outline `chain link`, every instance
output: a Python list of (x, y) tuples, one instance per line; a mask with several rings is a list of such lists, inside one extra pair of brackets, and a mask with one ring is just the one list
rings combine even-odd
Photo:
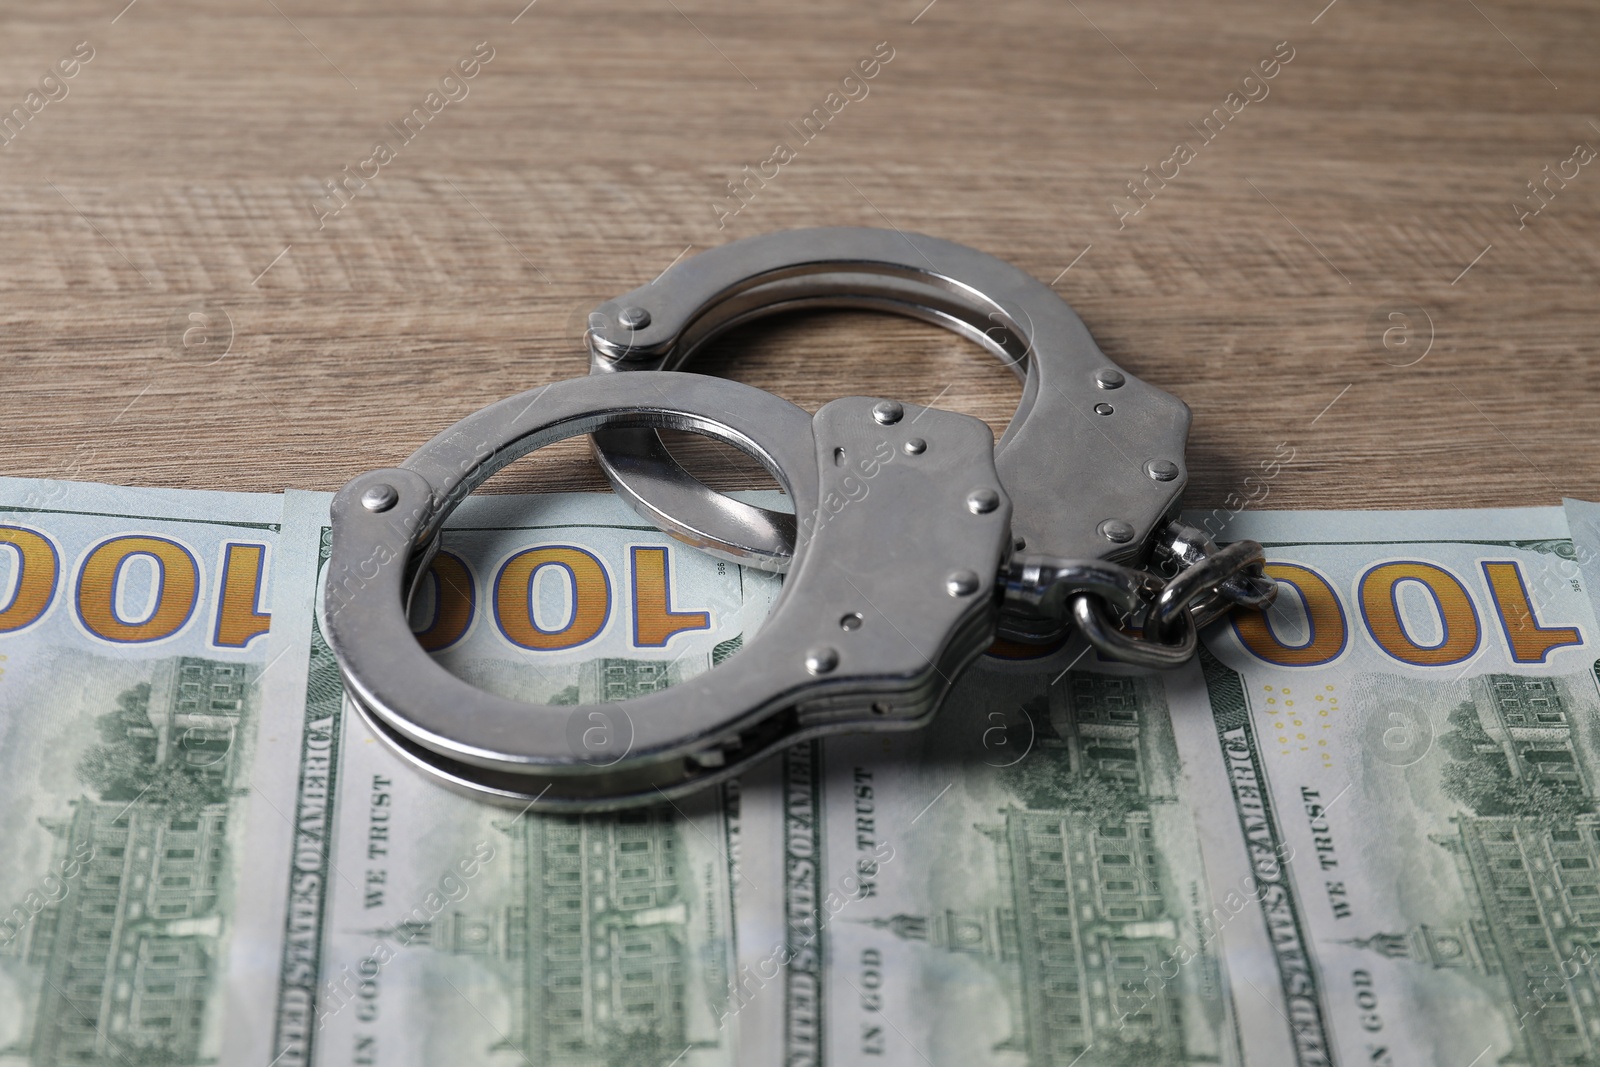
[(1031, 610), (1069, 618), (1094, 648), (1109, 658), (1148, 667), (1171, 668), (1191, 660), (1197, 649), (1197, 631), (1235, 607), (1264, 611), (1276, 597), (1277, 584), (1264, 573), (1265, 554), (1260, 543), (1243, 539), (1220, 549), (1203, 531), (1175, 522), (1167, 527), (1155, 553), (1157, 561), (1176, 571), (1164, 581), (1155, 573), (1102, 560), (1080, 561), (1030, 557), (1014, 561), (1006, 582), (1006, 598)]

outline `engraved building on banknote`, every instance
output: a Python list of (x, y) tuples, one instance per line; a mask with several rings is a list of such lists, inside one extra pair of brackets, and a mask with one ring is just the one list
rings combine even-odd
[[(1420, 923), (1403, 932), (1382, 932), (1350, 942), (1393, 959), (1466, 973), (1488, 987), (1495, 1002), (1507, 1004), (1505, 1025), (1515, 1044), (1497, 1063), (1539, 1067), (1600, 1062), (1600, 819), (1591, 810), (1560, 819), (1463, 812), (1452, 819), (1454, 833), (1434, 835), (1433, 841), (1450, 852), (1465, 888), (1468, 917), (1461, 922)], [(1491, 675), (1474, 682), (1474, 703), (1485, 740), (1479, 746), (1501, 754), (1515, 779), (1529, 778), (1594, 799), (1581, 741), (1561, 691), (1562, 679)]]
[[(451, 913), (431, 922), (408, 922), (380, 933), (403, 945), (496, 961), (507, 981), (512, 1017), (492, 1050), (518, 1053), (543, 1067), (594, 1067), (653, 1062), (662, 1049), (682, 1050), (697, 1041), (685, 1019), (696, 993), (686, 983), (690, 916), (682, 883), (688, 872), (679, 831), (670, 807), (599, 816), (520, 818), (496, 825), (510, 838), (512, 882), (507, 906), (489, 914)], [(605, 658), (585, 664), (579, 675), (583, 702), (624, 699), (672, 683), (682, 668), (666, 662)], [(703, 1002), (699, 1014), (712, 1018)]]
[(1187, 1005), (1180, 984), (1158, 978), (1178, 947), (1179, 930), (1173, 917), (1180, 904), (1167, 880), (1149, 805), (1168, 801), (1174, 757), (1162, 755), (1171, 726), (1149, 679), (1075, 672), (1051, 690), (1049, 706), (1038, 706), (1032, 716), (1036, 741), (1066, 777), (1086, 775), (1120, 783), (1140, 798), (1119, 811), (1010, 806), (1000, 811), (1001, 821), (977, 827), (994, 843), (1002, 899), (984, 913), (957, 911), (862, 920), (901, 938), (987, 961), (1006, 993), (1011, 1033), (994, 1051), (1020, 1054), (1031, 1067), (1062, 1067), (1087, 1062), (1085, 1051), (1095, 1048), (1098, 1064), (1217, 1064), (1216, 1054), (1188, 1050)]
[(672, 661), (637, 660), (618, 657), (607, 657), (588, 661), (579, 670), (579, 692), (582, 703), (595, 703), (620, 701), (668, 687), (682, 680), (683, 666)]
[(1474, 681), (1474, 694), (1480, 723), (1491, 741), (1500, 748), (1514, 778), (1534, 778), (1558, 790), (1594, 795), (1594, 789), (1575, 746), (1573, 723), (1556, 679), (1505, 675), (1490, 675)]
[(512, 903), (492, 914), (451, 913), (433, 921), (411, 921), (373, 932), (404, 945), (500, 962), (510, 985), (511, 1019), (491, 1051), (516, 1052), (548, 1067), (601, 1067), (628, 1063), (630, 1052), (690, 1045), (685, 1022), (687, 907), (679, 887), (681, 845), (671, 810), (648, 809), (609, 816), (522, 818), (498, 826), (511, 839)]
[[(156, 666), (143, 713), (127, 713), (120, 731), (130, 750), (154, 759), (156, 768), (175, 768), (135, 800), (81, 796), (56, 818), (41, 821), (55, 838), (52, 872), (74, 857), (85, 859), (68, 888), (0, 952), (19, 957), (38, 984), (30, 1031), (4, 1052), (28, 1057), (33, 1067), (111, 1063), (184, 1065), (200, 1062), (220, 963), (215, 946), (225, 924), (218, 904), (224, 893), (229, 792), (239, 757), (236, 737), (242, 720), (253, 713), (256, 667), (182, 657)], [(160, 784), (180, 776), (209, 785), (187, 803), (177, 802)]]

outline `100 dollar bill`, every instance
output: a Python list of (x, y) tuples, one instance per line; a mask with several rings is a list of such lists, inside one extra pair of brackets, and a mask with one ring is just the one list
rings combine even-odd
[[(935, 724), (914, 734), (833, 739), (792, 749), (729, 787), (638, 813), (558, 819), (463, 799), (403, 767), (350, 709), (318, 619), (329, 532), (325, 494), (283, 498), (0, 479), (0, 792), (9, 862), (0, 873), (0, 1045), (16, 1063), (424, 1064), (469, 1061), (545, 1064), (917, 1063), (1076, 1064), (1565, 1064), (1600, 1061), (1600, 711), (1592, 595), (1600, 591), (1600, 509), (1241, 515), (1228, 534), (1262, 540), (1284, 595), (1266, 618), (1243, 613), (1209, 631), (1199, 664), (1163, 678), (1066, 651), (1032, 661), (983, 660), (959, 680)], [(488, 691), (590, 713), (589, 707), (679, 682), (735, 653), (770, 609), (778, 581), (680, 548), (603, 495), (472, 499), (456, 513), (412, 619), (420, 644), (450, 670)]]
[(6, 1062), (25, 1064), (215, 1062), (224, 1034), (239, 1018), (227, 985), (227, 963), (258, 916), (240, 905), (240, 891), (258, 874), (256, 858), (243, 847), (248, 821), (271, 817), (254, 788), (262, 769), (260, 686), (270, 620), (268, 586), (281, 503), (277, 496), (123, 488), (93, 484), (0, 479), (0, 817), (7, 859), (0, 872), (0, 1042)]
[[(733, 958), (738, 810), (736, 789), (712, 790), (675, 804), (611, 815), (549, 817), (473, 801), (445, 790), (397, 761), (348, 704), (319, 620), (329, 536), (327, 495), (291, 493), (286, 498), (282, 582), (267, 700), (282, 722), (271, 787), (285, 818), (258, 841), (260, 855), (289, 858), (259, 872), (283, 921), (269, 938), (278, 976), (252, 1026), (235, 1036), (240, 1063), (421, 1065), (461, 1062), (724, 1065), (736, 1062), (738, 1031), (725, 1023)], [(531, 702), (592, 706), (677, 683), (732, 654), (767, 614), (778, 581), (687, 550), (636, 520), (613, 496), (565, 495), (472, 498), (453, 515), (431, 578), (412, 614), (419, 641), (448, 669), (482, 688)]]
[(1236, 518), (1228, 535), (1260, 540), (1282, 590), (1268, 615), (1237, 614), (1207, 634), (1200, 662), (1168, 685), (1179, 745), (1199, 794), (1208, 868), (1223, 881), (1246, 878), (1245, 914), (1222, 929), (1249, 1059), (1271, 1064), (1574, 1064), (1600, 1058), (1600, 1024), (1589, 957), (1600, 940), (1600, 702), (1595, 677), (1596, 629), (1562, 511), (1552, 508), (1484, 512), (1264, 513)]
[(743, 862), (752, 879), (781, 888), (781, 902), (759, 922), (747, 922), (734, 1001), (741, 1027), (786, 1064), (1097, 1064), (1238, 1063), (1240, 1056), (1226, 964), (1215, 945), (1213, 889), (1196, 842), (1197, 794), (1182, 765), (1160, 679), (1083, 655), (1080, 645), (1032, 662), (986, 658), (961, 677), (932, 725), (913, 733), (836, 738), (790, 750), (780, 761), (745, 776)]

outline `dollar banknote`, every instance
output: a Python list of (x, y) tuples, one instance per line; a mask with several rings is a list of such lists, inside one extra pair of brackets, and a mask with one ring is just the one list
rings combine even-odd
[(0, 1061), (18, 1065), (214, 1063), (237, 1014), (226, 989), (226, 971), (241, 942), (240, 894), (261, 871), (244, 844), (251, 820), (270, 816), (255, 788), (262, 766), (260, 693), (270, 619), (270, 585), (281, 500), (276, 496), (124, 488), (82, 483), (0, 479), (0, 817), (6, 856), (0, 879)]
[(1475, 512), (1267, 513), (1239, 516), (1227, 533), (1262, 541), (1282, 592), (1268, 615), (1237, 614), (1205, 635), (1200, 661), (1166, 683), (1179, 752), (1191, 783), (1207, 871), (1216, 886), (1231, 886), (1218, 926), (1248, 1061), (1265, 1064), (1569, 1065), (1600, 1062), (1600, 1010), (1595, 996), (1600, 937), (1600, 729), (1594, 614), (1563, 511), (1549, 508)]
[[(1242, 614), (1212, 627), (1192, 668), (1154, 675), (1103, 661), (1078, 645), (1038, 654), (1003, 648), (969, 669), (929, 729), (800, 744), (727, 786), (630, 814), (554, 818), (449, 793), (398, 760), (348, 704), (320, 623), (328, 496), (201, 493), (0, 479), (0, 796), (10, 863), (0, 870), (0, 1051), (7, 1063), (44, 1064), (685, 1064), (1315, 1064), (1558, 1065), (1600, 1062), (1600, 867), (1595, 592), (1600, 589), (1600, 506), (1473, 512), (1242, 514), (1226, 533), (1263, 541), (1284, 595), (1266, 618)], [(480, 688), (591, 715), (594, 707), (683, 681), (737, 653), (772, 607), (778, 579), (687, 551), (602, 495), (472, 498), (454, 516), (411, 619), (422, 648)]]
[(1572, 567), (1581, 577), (1581, 583), (1589, 592), (1597, 617), (1600, 617), (1600, 504), (1567, 498), (1564, 502), (1564, 509), (1572, 539), (1574, 552)]
[[(705, 1067), (742, 1062), (738, 1027), (726, 1008), (736, 961), (736, 909), (745, 905), (739, 870), (741, 798), (733, 785), (651, 808), (611, 815), (551, 816), (478, 802), (445, 790), (396, 759), (347, 702), (320, 622), (322, 573), (330, 545), (327, 495), (289, 493), (265, 698), (273, 724), (269, 778), (261, 786), (282, 816), (253, 840), (262, 913), (278, 916), (239, 961), (236, 988), (258, 1009), (230, 1034), (224, 1063), (260, 1065), (502, 1063)], [(732, 655), (763, 620), (778, 589), (778, 579), (694, 553), (642, 523), (609, 495), (473, 497), (454, 514), (412, 614), (419, 643), (456, 675), (503, 696), (582, 709), (672, 685)]]
[(781, 888), (781, 900), (762, 920), (741, 924), (755, 944), (743, 945), (732, 1001), (744, 1032), (784, 1064), (1137, 1065), (1241, 1062), (1227, 961), (1217, 949), (1213, 917), (1220, 906), (1198, 846), (1197, 822), (1208, 816), (1181, 762), (1161, 679), (1104, 661), (1071, 646), (1038, 659), (985, 658), (959, 679), (933, 725), (915, 733), (834, 738), (790, 750), (780, 761), (745, 776), (743, 863), (751, 879)]

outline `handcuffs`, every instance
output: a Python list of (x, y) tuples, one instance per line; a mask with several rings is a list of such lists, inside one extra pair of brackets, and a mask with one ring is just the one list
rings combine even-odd
[[(674, 265), (650, 284), (600, 305), (589, 317), (590, 375), (532, 389), (471, 414), (427, 443), (400, 466), (358, 475), (334, 496), (323, 624), (350, 697), (376, 734), (408, 761), (457, 790), (542, 811), (605, 811), (677, 797), (738, 773), (781, 747), (832, 733), (919, 728), (931, 719), (956, 676), (999, 638), (1041, 645), (1075, 630), (1105, 657), (1151, 667), (1175, 667), (1195, 655), (1196, 630), (1235, 606), (1263, 610), (1276, 594), (1259, 544), (1243, 540), (1220, 549), (1203, 532), (1175, 521), (1190, 411), (1180, 400), (1111, 364), (1068, 304), (1027, 273), (972, 248), (921, 235), (856, 227), (779, 232), (730, 243)], [(766, 622), (736, 657), (679, 685), (614, 703), (573, 707), (526, 704), (478, 690), (437, 664), (413, 638), (407, 610), (433, 559), (446, 518), (473, 489), (516, 458), (565, 437), (586, 434), (617, 493), (644, 518), (684, 542), (736, 563), (790, 572)], [(721, 332), (764, 315), (811, 307), (867, 307), (933, 321), (983, 345), (1023, 378), (1022, 402), (1002, 439), (978, 418), (889, 399), (842, 397), (813, 415), (753, 386), (676, 370)], [(763, 463), (794, 503), (794, 515), (760, 509), (713, 492), (676, 463), (656, 432), (689, 429), (742, 449)]]

